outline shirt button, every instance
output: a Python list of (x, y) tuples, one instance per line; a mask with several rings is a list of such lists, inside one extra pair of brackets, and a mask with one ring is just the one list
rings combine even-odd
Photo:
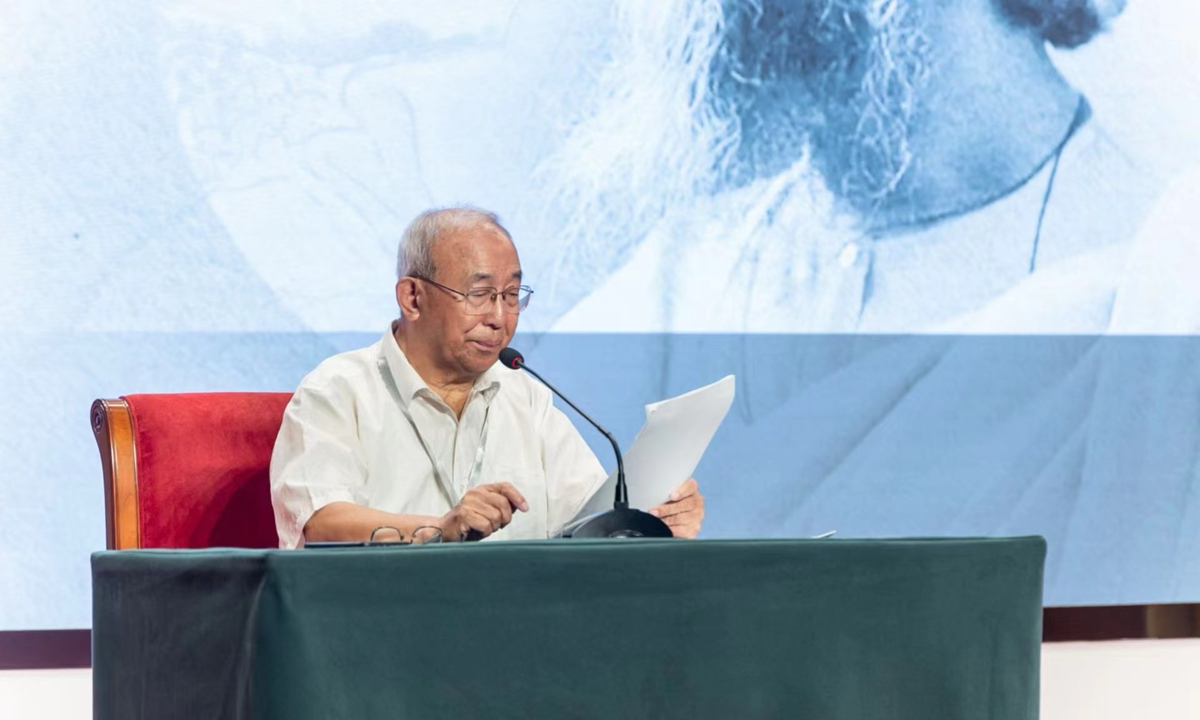
[(843, 247), (838, 256), (838, 262), (844, 269), (848, 269), (852, 267), (858, 259), (860, 254), (860, 250), (857, 244), (853, 243), (848, 243)]

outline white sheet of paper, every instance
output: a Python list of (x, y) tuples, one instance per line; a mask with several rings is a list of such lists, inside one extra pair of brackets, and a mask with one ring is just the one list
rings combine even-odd
[[(735, 376), (729, 375), (714, 383), (673, 398), (646, 406), (646, 422), (637, 435), (633, 444), (624, 455), (624, 462), (630, 507), (644, 510), (667, 501), (672, 490), (692, 475), (710, 441), (732, 405), (735, 391)], [(587, 502), (575, 519), (613, 508), (616, 483), (616, 469)]]

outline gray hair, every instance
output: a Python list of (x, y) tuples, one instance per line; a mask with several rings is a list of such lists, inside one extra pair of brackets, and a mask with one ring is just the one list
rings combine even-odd
[(399, 245), (397, 256), (397, 278), (413, 276), (432, 279), (436, 271), (432, 253), (434, 242), (447, 233), (482, 227), (491, 227), (501, 232), (511, 241), (511, 235), (501, 223), (499, 217), (493, 212), (467, 205), (429, 209), (416, 217), (405, 230)]

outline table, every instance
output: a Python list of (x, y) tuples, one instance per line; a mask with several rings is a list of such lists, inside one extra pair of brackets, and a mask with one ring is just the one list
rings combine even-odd
[(216, 550), (99, 552), (93, 556), (93, 679), (96, 719), (233, 718), (783, 718), (1036, 720), (1038, 708), (1042, 573), (1046, 547), (1042, 538), (890, 540), (625, 540), (521, 542), (287, 551)]

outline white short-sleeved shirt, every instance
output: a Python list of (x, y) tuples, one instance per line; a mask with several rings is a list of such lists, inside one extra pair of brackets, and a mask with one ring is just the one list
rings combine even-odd
[(494, 539), (546, 538), (557, 533), (606, 479), (606, 472), (567, 417), (553, 405), (550, 391), (525, 374), (496, 364), (477, 379), (460, 418), (419, 378), (388, 329), (376, 344), (326, 360), (304, 379), (286, 409), (270, 466), (272, 498), (281, 548), (303, 545), (303, 528), (314, 512), (332, 502), (348, 502), (393, 513), (441, 516), (450, 510), (470, 487), (495, 482), (511, 482), (526, 498), (530, 511), (515, 513), (511, 524), (490, 537)]

